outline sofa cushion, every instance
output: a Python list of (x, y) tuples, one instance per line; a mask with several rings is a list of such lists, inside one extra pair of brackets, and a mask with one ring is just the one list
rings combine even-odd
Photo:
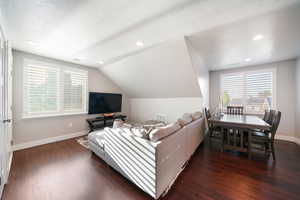
[(202, 117), (202, 112), (198, 112), (200, 111), (193, 113), (191, 116), (193, 121), (198, 119)]
[(155, 142), (164, 138), (172, 134), (181, 128), (181, 127), (178, 122), (175, 122), (162, 127), (158, 127), (151, 131), (149, 135), (149, 138), (150, 140)]
[(88, 134), (88, 138), (89, 142), (92, 142), (97, 145), (101, 148), (103, 149), (104, 147), (104, 132), (105, 134), (104, 130), (98, 130), (100, 131), (95, 131)]
[(189, 113), (185, 113), (182, 117), (178, 119), (178, 122), (180, 125), (182, 127), (190, 123), (191, 121), (192, 123), (192, 115)]

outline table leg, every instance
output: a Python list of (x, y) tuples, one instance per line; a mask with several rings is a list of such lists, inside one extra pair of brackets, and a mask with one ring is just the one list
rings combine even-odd
[(245, 132), (242, 128), (240, 135), (241, 133), (240, 138), (240, 147), (243, 148), (244, 148), (244, 146), (243, 141), (244, 143), (243, 139)]
[(252, 138), (252, 134), (251, 130), (249, 130), (248, 135), (248, 159), (251, 159), (251, 155), (252, 157), (251, 152), (252, 154), (251, 150)]
[(224, 150), (224, 135), (225, 133), (224, 128), (221, 127), (221, 152), (225, 151)]

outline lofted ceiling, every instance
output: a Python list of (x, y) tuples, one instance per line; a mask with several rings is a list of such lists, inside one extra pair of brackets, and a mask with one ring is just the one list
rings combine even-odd
[(193, 67), (189, 52), (184, 38), (171, 40), (149, 48), (132, 56), (128, 57), (101, 68), (101, 71), (121, 88), (128, 95), (133, 98), (162, 98), (185, 97), (201, 97), (203, 96), (200, 89), (197, 76)]
[[(188, 37), (189, 41), (201, 56), (206, 66), (212, 70), (217, 70), (264, 63), (285, 60), (300, 56), (300, 2), (299, 4), (263, 15), (260, 15), (253, 18), (221, 26), (205, 31), (194, 34)], [(261, 39), (257, 40), (252, 40), (260, 34)]]
[[(15, 49), (21, 50), (49, 57), (94, 67), (100, 67), (99, 61), (103, 61), (105, 65), (116, 62), (123, 58), (136, 53), (142, 50), (167, 40), (193, 34), (197, 32), (204, 31), (226, 24), (250, 18), (290, 6), (294, 6), (300, 0), (228, 0), (224, 1), (216, 0), (101, 0), (0, 0), (0, 6), (7, 20), (9, 37)], [(208, 62), (213, 66), (223, 65), (232, 62), (235, 58), (228, 61), (222, 56), (222, 62), (212, 61), (223, 52), (217, 52), (212, 55)], [(198, 39), (207, 36), (199, 35), (191, 38), (191, 41), (195, 41), (197, 49), (202, 52), (202, 44)], [(136, 41), (145, 42), (143, 47), (136, 46)], [(226, 52), (225, 46), (221, 48), (214, 47), (218, 50)], [(223, 30), (218, 30), (216, 34), (221, 34)], [(211, 46), (208, 51), (215, 51)], [(257, 31), (265, 31), (264, 28)], [(242, 36), (236, 39), (244, 39)], [(279, 31), (275, 28), (274, 32)], [(211, 43), (216, 46), (215, 42)], [(264, 27), (264, 23), (260, 26)]]

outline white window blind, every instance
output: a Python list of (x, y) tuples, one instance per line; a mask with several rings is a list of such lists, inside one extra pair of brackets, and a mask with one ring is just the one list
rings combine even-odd
[(224, 110), (228, 106), (243, 106), (246, 113), (253, 114), (259, 114), (263, 113), (265, 109), (270, 109), (275, 107), (275, 91), (274, 87), (275, 83), (275, 70), (271, 69), (270, 70), (247, 72), (241, 72), (229, 74), (223, 74), (221, 78), (221, 103)]
[(75, 112), (75, 111), (79, 112), (83, 112), (85, 111), (86, 99), (86, 95), (84, 95), (88, 92), (86, 90), (87, 78), (87, 74), (85, 73), (81, 73), (69, 71), (64, 71), (64, 77), (63, 79), (64, 89), (63, 93), (64, 101), (63, 103), (64, 111), (69, 112)]
[(24, 85), (23, 104), (23, 117), (33, 117), (57, 115), (86, 113), (87, 87), (88, 74), (87, 71), (68, 68), (60, 66), (51, 66), (41, 63), (37, 63), (33, 61), (27, 61), (24, 67), (23, 76)]
[(40, 66), (27, 65), (24, 69), (24, 88), (25, 88), (24, 92), (25, 96), (24, 101), (24, 110), (26, 115), (38, 113), (54, 113), (58, 112), (58, 87), (59, 71), (55, 68)]

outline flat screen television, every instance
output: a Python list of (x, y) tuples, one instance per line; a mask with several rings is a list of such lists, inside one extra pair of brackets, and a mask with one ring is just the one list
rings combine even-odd
[(122, 99), (122, 95), (120, 94), (106, 93), (102, 93), (90, 92), (89, 95), (89, 109), (88, 113), (91, 114), (99, 114), (112, 113), (121, 112)]

